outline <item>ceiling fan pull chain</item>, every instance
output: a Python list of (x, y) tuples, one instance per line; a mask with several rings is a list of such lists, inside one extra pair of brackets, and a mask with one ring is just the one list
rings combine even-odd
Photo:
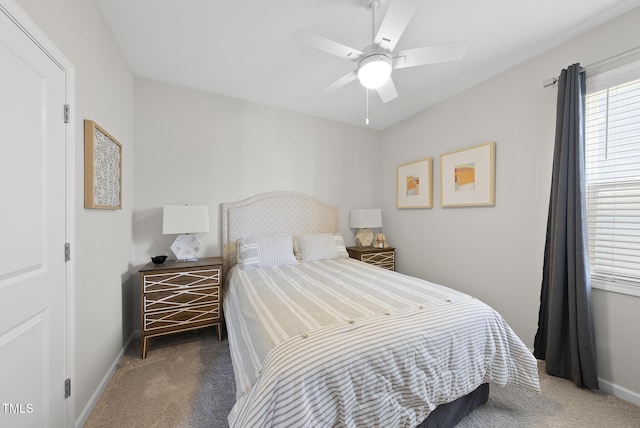
[(368, 88), (365, 88), (366, 96), (366, 117), (365, 124), (368, 125), (369, 125), (369, 92)]

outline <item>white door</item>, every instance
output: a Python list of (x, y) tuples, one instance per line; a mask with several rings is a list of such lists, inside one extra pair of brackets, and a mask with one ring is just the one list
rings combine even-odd
[(0, 2), (0, 427), (67, 427), (65, 386), (67, 356), (66, 317), (66, 281), (64, 252), (66, 215), (65, 188), (65, 128), (63, 112), (65, 101), (65, 72), (28, 36), (9, 17)]

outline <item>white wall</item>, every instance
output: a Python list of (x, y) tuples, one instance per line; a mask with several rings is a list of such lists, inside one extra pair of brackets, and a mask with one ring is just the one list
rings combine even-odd
[(162, 206), (169, 204), (208, 204), (210, 211), (210, 232), (201, 236), (204, 256), (220, 255), (220, 203), (247, 198), (261, 192), (284, 190), (308, 193), (325, 201), (340, 205), (341, 229), (348, 243), (354, 243), (353, 234), (347, 222), (350, 208), (377, 206), (380, 196), (377, 186), (380, 157), (380, 135), (375, 131), (276, 109), (145, 79), (137, 78), (136, 83), (136, 118), (134, 234), (135, 264), (147, 263), (151, 255), (166, 254), (174, 258), (169, 248), (176, 235), (162, 235)]
[[(82, 412), (122, 348), (131, 331), (131, 293), (123, 290), (123, 278), (128, 278), (131, 265), (131, 222), (133, 199), (133, 135), (134, 77), (93, 2), (81, 0), (16, 0), (20, 6), (75, 66), (76, 100), (71, 105), (75, 119), (75, 148), (76, 156), (74, 168), (76, 177), (76, 244), (72, 251), (76, 268), (75, 279), (75, 373), (72, 386), (72, 396), (75, 401), (76, 416)], [(93, 119), (123, 144), (123, 209), (117, 211), (87, 210), (83, 208), (84, 177), (83, 158), (83, 119)]]
[[(560, 70), (575, 62), (587, 65), (640, 45), (640, 13), (639, 9), (454, 97), (383, 132), (382, 175), (383, 208), (385, 213), (385, 231), (391, 243), (397, 247), (399, 270), (473, 294), (498, 310), (528, 346), (532, 348), (537, 326), (544, 246), (552, 164), (557, 88), (542, 88), (543, 80), (559, 75)], [(630, 400), (640, 403), (640, 373), (637, 369), (640, 353), (637, 327), (640, 323), (640, 298), (594, 290), (593, 297), (596, 327), (599, 376), (605, 381), (601, 387), (616, 391)], [(440, 208), (440, 154), (487, 142), (496, 141), (496, 206), (491, 207)], [(396, 210), (395, 203), (396, 165), (424, 158), (434, 157), (434, 208), (426, 210)]]

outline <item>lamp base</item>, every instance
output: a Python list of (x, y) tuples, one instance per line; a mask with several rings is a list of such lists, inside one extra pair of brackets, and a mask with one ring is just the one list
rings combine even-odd
[(178, 261), (197, 261), (199, 252), (201, 247), (201, 244), (199, 240), (195, 235), (185, 234), (180, 234), (174, 241), (170, 248), (175, 255)]
[(374, 235), (370, 228), (361, 228), (356, 235), (356, 243), (358, 247), (370, 247), (372, 244), (374, 239)]

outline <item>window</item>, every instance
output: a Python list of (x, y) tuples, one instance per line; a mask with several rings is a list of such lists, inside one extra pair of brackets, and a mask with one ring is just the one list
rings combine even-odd
[(599, 75), (592, 78), (587, 75), (586, 118), (586, 177), (588, 234), (592, 284), (596, 288), (601, 288), (640, 296), (640, 64), (633, 64)]

